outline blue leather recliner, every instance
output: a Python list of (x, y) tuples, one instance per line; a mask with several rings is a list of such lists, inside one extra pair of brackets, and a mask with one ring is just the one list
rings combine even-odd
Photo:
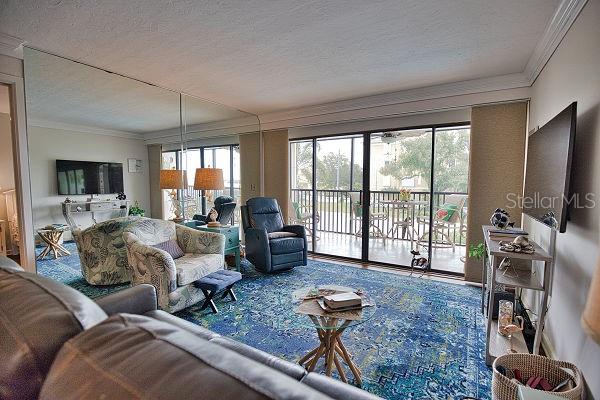
[(272, 198), (257, 197), (248, 200), (245, 206), (241, 206), (242, 225), (245, 233), (246, 257), (258, 270), (268, 273), (291, 269), (296, 266), (307, 264), (307, 242), (305, 228), (301, 225), (285, 225), (281, 211), (276, 199)]
[[(218, 196), (214, 201), (214, 207), (218, 214), (217, 221), (223, 225), (231, 223), (232, 218), (235, 211), (236, 205), (233, 198), (229, 196)], [(206, 225), (209, 221), (207, 215), (197, 214), (193, 216), (193, 221), (195, 221), (195, 226), (201, 226)]]

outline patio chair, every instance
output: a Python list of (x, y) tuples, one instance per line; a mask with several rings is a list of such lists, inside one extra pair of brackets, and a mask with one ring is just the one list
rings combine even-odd
[[(290, 219), (290, 224), (297, 224), (302, 225), (305, 227), (307, 238), (312, 238), (312, 226), (313, 222), (312, 213), (312, 206), (304, 205), (299, 202), (291, 202), (292, 211), (292, 215)], [(320, 216), (317, 211), (315, 217), (317, 224), (320, 220)], [(320, 236), (316, 235), (316, 240), (320, 240)]]
[(426, 230), (429, 223), (429, 216), (423, 216), (417, 218), (418, 223), (425, 225), (425, 232), (419, 238), (416, 245), (426, 247), (428, 246), (430, 232), (433, 232), (432, 243), (432, 248), (451, 248), (454, 252), (456, 244), (450, 235), (450, 231), (458, 232), (461, 236), (466, 230), (463, 209), (467, 199), (467, 195), (453, 194), (446, 197), (444, 204), (436, 211), (433, 217), (433, 223), (430, 230)]
[[(354, 229), (357, 221), (359, 224), (359, 229), (355, 232), (355, 236), (360, 237), (362, 234), (362, 230), (363, 210), (361, 200), (361, 193), (349, 193), (351, 204), (351, 224)], [(375, 212), (371, 211), (369, 217), (369, 227), (374, 237), (384, 238), (384, 240), (388, 237), (379, 226), (379, 221), (384, 221), (388, 219), (388, 212)]]

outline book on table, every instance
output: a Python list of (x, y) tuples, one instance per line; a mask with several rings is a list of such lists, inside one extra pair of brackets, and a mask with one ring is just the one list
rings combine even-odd
[(511, 228), (507, 229), (493, 229), (489, 230), (489, 239), (496, 241), (511, 241), (518, 236), (528, 236), (528, 232), (518, 228)]
[(362, 304), (362, 297), (352, 292), (347, 292), (345, 293), (340, 293), (327, 296), (324, 297), (324, 302), (327, 307), (333, 310), (346, 309), (352, 307), (360, 307)]

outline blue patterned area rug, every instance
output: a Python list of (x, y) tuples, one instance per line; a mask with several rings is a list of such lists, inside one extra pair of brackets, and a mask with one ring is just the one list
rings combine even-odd
[[(300, 316), (295, 314), (291, 294), (294, 290), (311, 285), (335, 284), (365, 289), (378, 305), (374, 316), (366, 322), (347, 329), (343, 334), (343, 341), (363, 373), (363, 389), (388, 399), (459, 399), (465, 396), (486, 399), (490, 397), (491, 373), (484, 360), (485, 333), (484, 320), (479, 311), (480, 291), (476, 288), (323, 262), (309, 261), (308, 266), (275, 275), (266, 275), (256, 272), (250, 264), (244, 263), (244, 279), (233, 288), (239, 301), (218, 300), (219, 314), (213, 314), (194, 306), (177, 313), (179, 317), (293, 362), (318, 345), (316, 331), (298, 323)], [(79, 260), (74, 244), (67, 243), (71, 256), (38, 262), (38, 272), (67, 284), (94, 298), (121, 289), (127, 286), (94, 287), (86, 284), (79, 271)]]

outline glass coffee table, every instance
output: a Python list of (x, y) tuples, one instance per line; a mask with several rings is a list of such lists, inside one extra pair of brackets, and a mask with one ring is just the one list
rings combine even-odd
[[(349, 287), (334, 285), (323, 285), (317, 287), (313, 286), (301, 288), (293, 292), (292, 296), (297, 305), (294, 313), (307, 318), (300, 318), (298, 322), (304, 326), (316, 329), (319, 341), (319, 345), (300, 359), (298, 363), (303, 366), (310, 372), (314, 370), (319, 360), (323, 358), (325, 362), (325, 374), (330, 377), (335, 367), (342, 381), (348, 382), (343, 363), (348, 367), (358, 385), (362, 385), (361, 371), (355, 363), (342, 341), (342, 334), (347, 329), (365, 322), (372, 318), (376, 311), (376, 306), (373, 300), (359, 290)], [(318, 301), (322, 296), (342, 292), (355, 292), (363, 297), (363, 304), (371, 304), (358, 310), (335, 312), (326, 311), (319, 305)]]

